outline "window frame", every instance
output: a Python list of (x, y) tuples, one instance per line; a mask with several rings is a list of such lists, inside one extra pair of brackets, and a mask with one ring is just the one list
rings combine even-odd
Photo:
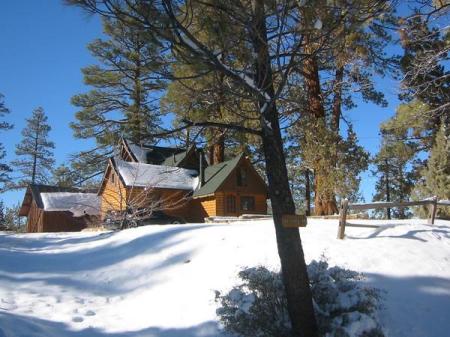
[[(255, 196), (241, 196), (240, 199), (240, 210), (243, 211), (255, 211), (256, 209), (256, 200)], [(244, 209), (244, 203), (245, 201), (250, 202), (249, 205), (248, 209)]]
[(235, 195), (229, 194), (230, 195), (226, 195), (225, 200), (226, 205), (225, 203), (226, 208), (225, 208), (227, 213), (236, 213), (237, 211), (237, 204), (236, 199), (237, 199)]

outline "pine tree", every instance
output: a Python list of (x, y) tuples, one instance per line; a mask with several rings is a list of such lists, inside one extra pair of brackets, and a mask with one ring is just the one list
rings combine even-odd
[[(373, 197), (373, 201), (405, 201), (410, 199), (411, 192), (417, 179), (415, 170), (411, 168), (412, 161), (414, 157), (415, 151), (414, 143), (403, 142), (391, 134), (383, 133), (382, 145), (380, 150), (373, 160), (374, 168), (371, 173), (378, 178), (375, 187), (376, 194)], [(389, 220), (393, 216), (399, 218), (406, 218), (410, 213), (408, 209), (402, 208), (397, 209), (386, 209), (386, 216)]]
[[(9, 173), (12, 171), (9, 165), (3, 161), (6, 156), (6, 151), (2, 143), (0, 141), (0, 192), (4, 189), (5, 184), (9, 184), (11, 179)], [(0, 119), (10, 112), (8, 108), (5, 106), (4, 99), (2, 94), (0, 94)], [(9, 130), (13, 128), (13, 125), (4, 121), (0, 121), (0, 131), (5, 130)]]
[[(388, 22), (393, 22), (392, 8), (386, 3), (368, 0), (350, 4), (338, 2), (346, 14), (344, 19), (334, 6), (328, 7), (325, 1), (311, 2), (303, 11), (303, 24), (309, 31), (304, 37), (304, 52), (309, 56), (305, 58), (299, 72), (302, 78), (299, 84), (304, 86), (304, 94), (300, 96), (298, 110), (307, 112), (309, 116), (305, 118), (301, 112), (301, 117), (306, 120), (292, 130), (291, 135), (299, 134), (299, 148), (309, 147), (312, 151), (303, 151), (302, 156), (314, 170), (315, 213), (321, 215), (337, 213), (336, 192), (340, 187), (335, 185), (341, 181), (334, 176), (338, 167), (343, 168), (339, 162), (338, 149), (344, 140), (340, 133), (340, 122), (344, 110), (356, 107), (354, 96), (355, 91), (360, 92), (363, 100), (382, 105), (386, 104), (383, 94), (374, 88), (373, 73), (385, 74), (395, 62), (393, 58), (386, 56), (384, 51), (391, 38), (387, 30), (382, 28)], [(327, 42), (327, 47), (318, 51), (317, 36), (323, 35), (323, 27), (336, 26), (337, 28)], [(357, 166), (359, 161), (367, 161), (367, 155), (362, 151), (357, 151), (362, 157), (353, 157), (357, 162), (346, 161), (351, 166)]]
[(88, 45), (89, 51), (100, 63), (82, 69), (85, 84), (94, 87), (88, 93), (76, 95), (72, 99), (72, 104), (81, 109), (76, 114), (77, 121), (71, 124), (75, 137), (82, 139), (94, 139), (96, 143), (96, 148), (74, 155), (74, 168), (83, 176), (87, 177), (103, 171), (105, 162), (112, 153), (121, 136), (131, 139), (135, 143), (152, 142), (151, 134), (160, 129), (161, 117), (157, 103), (157, 98), (166, 86), (161, 74), (166, 72), (162, 64), (164, 57), (159, 44), (153, 35), (134, 27), (129, 27), (120, 21), (109, 18), (104, 18), (103, 23), (104, 33), (108, 39), (97, 39)]
[(25, 232), (26, 228), (25, 224), (21, 216), (19, 216), (19, 211), (21, 207), (21, 203), (17, 203), (17, 204), (10, 207), (6, 207), (5, 214), (5, 226), (10, 230), (12, 230), (16, 232)]
[(63, 164), (53, 170), (52, 175), (52, 183), (58, 186), (67, 187), (73, 187), (76, 183), (75, 176), (73, 172), (70, 168)]
[[(427, 105), (429, 109), (423, 111), (428, 120), (428, 126), (434, 129), (434, 135), (438, 131), (441, 120), (448, 124), (450, 123), (450, 72), (448, 68), (448, 54), (450, 50), (450, 37), (447, 24), (449, 18), (446, 6), (441, 2), (436, 2), (436, 6), (430, 15), (420, 15), (420, 10), (401, 21), (400, 38), (404, 53), (400, 63), (403, 74), (401, 99), (407, 102), (417, 100)], [(422, 6), (425, 10), (428, 6)]]
[(13, 188), (21, 188), (25, 187), (30, 183), (48, 183), (49, 179), (49, 175), (52, 169), (54, 162), (53, 155), (54, 143), (48, 139), (48, 134), (51, 129), (47, 122), (48, 119), (42, 107), (39, 107), (34, 110), (30, 119), (27, 119), (27, 125), (22, 131), (23, 140), (16, 146), (16, 154), (18, 158), (11, 163), (23, 174), (17, 178)]
[[(450, 139), (449, 126), (442, 123), (435, 140), (435, 144), (432, 149), (426, 166), (422, 173), (424, 178), (424, 181), (416, 187), (415, 194), (421, 198), (433, 196), (437, 196), (439, 199), (450, 200)], [(446, 217), (450, 217), (450, 207), (438, 207), (438, 216)]]
[(4, 204), (2, 200), (0, 200), (0, 228), (4, 227), (6, 225), (5, 210)]
[[(274, 2), (259, 0), (245, 2), (225, 1), (165, 1), (161, 2), (131, 0), (125, 3), (111, 0), (98, 1), (70, 0), (73, 4), (79, 5), (91, 12), (119, 19), (125, 22), (142, 25), (146, 30), (161, 39), (161, 43), (171, 49), (173, 58), (189, 63), (193, 59), (207, 71), (220, 73), (233, 92), (233, 97), (243, 96), (251, 100), (255, 107), (250, 113), (258, 112), (256, 116), (244, 111), (238, 111), (243, 118), (237, 123), (231, 122), (212, 123), (204, 120), (186, 123), (186, 127), (211, 127), (248, 133), (260, 137), (265, 165), (273, 214), (277, 243), (292, 329), (292, 335), (296, 337), (316, 337), (318, 333), (299, 230), (286, 228), (282, 224), (282, 214), (295, 214), (295, 206), (290, 189), (282, 136), (283, 128), (288, 126), (285, 118), (293, 111), (306, 111), (311, 104), (291, 108), (292, 103), (284, 100), (292, 84), (292, 77), (306, 78), (309, 73), (301, 68), (304, 62), (318, 55), (329, 55), (322, 51), (328, 48), (337, 37), (337, 24), (349, 17), (349, 11), (354, 12), (355, 23), (365, 26), (374, 20), (374, 13), (369, 11), (370, 4), (385, 3), (378, 1), (364, 1), (364, 6), (358, 7), (359, 2), (327, 1), (278, 1)], [(196, 18), (207, 13), (210, 8), (214, 8), (224, 17), (225, 25), (219, 24), (215, 27), (219, 36), (222, 31), (229, 47), (224, 51), (218, 46), (211, 47), (203, 41), (203, 27), (195, 25)], [(333, 22), (326, 22), (323, 31), (311, 36), (306, 36), (317, 26), (312, 19), (311, 25), (303, 26), (306, 6), (313, 18), (322, 10), (338, 14)], [(250, 128), (245, 126), (245, 122), (253, 119), (258, 124)], [(251, 50), (248, 58), (240, 57), (242, 50)], [(226, 34), (228, 27), (237, 28), (234, 34)], [(328, 123), (328, 119), (320, 115), (321, 122)], [(314, 50), (305, 50), (305, 43)], [(318, 66), (325, 60), (318, 59)], [(316, 115), (314, 111), (308, 110), (309, 114)], [(314, 84), (320, 84), (316, 76)], [(239, 61), (229, 63), (228, 59)], [(204, 75), (198, 72), (192, 76)]]

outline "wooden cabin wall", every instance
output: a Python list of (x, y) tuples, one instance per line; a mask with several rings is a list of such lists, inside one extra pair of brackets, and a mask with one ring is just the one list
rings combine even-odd
[[(217, 216), (239, 216), (243, 214), (267, 214), (267, 202), (266, 195), (262, 194), (253, 194), (245, 192), (244, 193), (230, 192), (216, 192), (217, 200)], [(254, 197), (254, 210), (241, 210), (241, 197)], [(233, 212), (228, 209), (227, 204), (227, 197), (230, 196), (234, 197), (235, 203), (235, 211)]]
[[(242, 194), (257, 195), (267, 195), (267, 188), (265, 184), (262, 179), (251, 164), (246, 160), (242, 160), (240, 165), (233, 171), (225, 181), (217, 192), (234, 192)], [(237, 182), (238, 180), (237, 174), (241, 168), (245, 169), (247, 173), (247, 182), (245, 186), (238, 186)]]
[(189, 221), (196, 222), (203, 222), (206, 217), (217, 216), (216, 202), (216, 198), (213, 194), (213, 196), (202, 197), (200, 198), (192, 199), (190, 203), (190, 217)]
[(168, 215), (180, 217), (186, 220), (190, 219), (190, 200), (187, 195), (187, 192), (183, 190), (163, 189), (156, 189), (146, 190), (143, 188), (135, 188), (127, 188), (127, 202), (134, 207), (148, 207), (156, 200), (161, 200), (162, 204), (158, 210), (161, 210)]
[(27, 232), (31, 233), (35, 232), (39, 232), (39, 231), (42, 227), (42, 221), (43, 221), (42, 217), (43, 211), (37, 207), (37, 203), (33, 200), (30, 207), (29, 212), (27, 216)]
[(42, 232), (69, 232), (80, 231), (87, 227), (87, 216), (79, 217), (73, 217), (72, 213), (67, 211), (44, 211), (43, 214), (42, 228)]
[[(124, 186), (118, 175), (110, 167), (107, 171), (105, 179), (105, 185), (102, 190), (100, 195), (101, 199), (101, 208), (100, 212), (102, 221), (104, 219), (108, 211), (119, 211), (124, 210), (126, 206), (127, 194), (127, 190)], [(113, 183), (112, 179), (112, 174), (115, 175)]]
[[(239, 216), (243, 214), (267, 214), (267, 188), (265, 184), (254, 168), (248, 161), (242, 160), (240, 165), (233, 171), (216, 193), (217, 205), (217, 215), (228, 216)], [(255, 207), (252, 211), (241, 210), (241, 197), (253, 197), (255, 201)], [(236, 211), (231, 213), (227, 208), (227, 196), (234, 196), (235, 199)], [(238, 175), (241, 168), (245, 169), (247, 177), (244, 186), (238, 186)]]

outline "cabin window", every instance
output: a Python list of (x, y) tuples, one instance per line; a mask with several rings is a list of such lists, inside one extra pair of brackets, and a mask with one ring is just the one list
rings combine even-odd
[(115, 175), (113, 172), (111, 175), (111, 183), (114, 184), (115, 184)]
[(247, 172), (245, 168), (242, 167), (238, 170), (237, 175), (237, 185), (240, 186), (247, 186)]
[(255, 210), (255, 198), (251, 196), (242, 196), (240, 199), (240, 209), (243, 211), (251, 211)]
[(232, 195), (228, 195), (226, 198), (226, 209), (228, 213), (235, 213), (236, 211), (236, 197)]

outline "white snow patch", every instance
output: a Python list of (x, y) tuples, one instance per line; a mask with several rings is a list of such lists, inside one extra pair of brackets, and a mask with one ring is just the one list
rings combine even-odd
[(176, 167), (130, 162), (123, 161), (119, 159), (115, 159), (119, 173), (127, 186), (145, 187), (152, 188), (163, 188), (189, 190), (195, 190), (198, 184), (198, 172), (194, 170), (190, 170)]
[(87, 214), (92, 215), (98, 215), (100, 208), (100, 199), (97, 194), (93, 193), (83, 193), (61, 192), (51, 192), (47, 193), (40, 193), (44, 208), (45, 211), (68, 211), (72, 212), (75, 217), (79, 217)]
[[(92, 233), (72, 233), (0, 234), (0, 336), (23, 337), (103, 337), (107, 336), (116, 337), (216, 337), (220, 335), (214, 300), (214, 290), (227, 291), (237, 283), (237, 274), (243, 267), (263, 265), (273, 270), (279, 268), (275, 234), (272, 220), (228, 224), (203, 224), (148, 226), (116, 232)], [(307, 227), (300, 229), (306, 261), (319, 260), (324, 253), (328, 259), (328, 263), (364, 273), (367, 285), (384, 290), (384, 309), (380, 314), (381, 323), (389, 337), (446, 337), (450, 328), (449, 314), (450, 302), (450, 221), (437, 220), (435, 225), (428, 225), (426, 220), (349, 220), (357, 223), (380, 224), (380, 229), (347, 227), (345, 240), (336, 240), (338, 220), (309, 219)], [(364, 317), (351, 317), (352, 325), (347, 329), (350, 334), (366, 329), (372, 322)]]

